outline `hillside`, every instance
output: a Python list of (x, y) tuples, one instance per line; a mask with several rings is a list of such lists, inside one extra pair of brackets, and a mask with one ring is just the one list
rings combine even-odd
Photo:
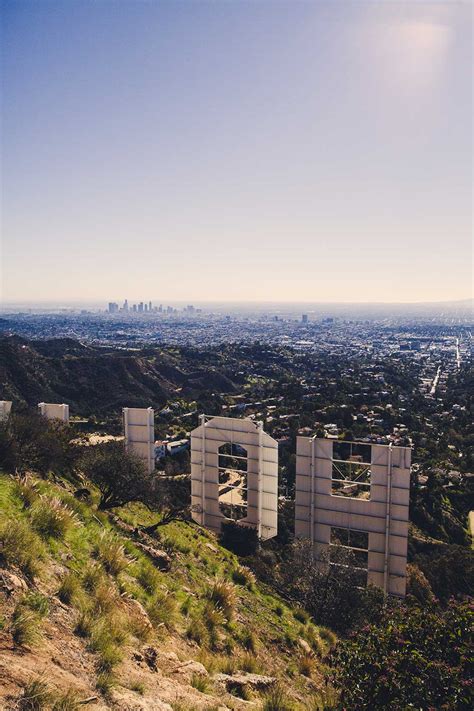
[(178, 394), (191, 398), (196, 397), (205, 388), (231, 393), (235, 386), (228, 377), (215, 371), (212, 367), (198, 367), (176, 353), (172, 354), (157, 349), (140, 352), (95, 348), (67, 338), (42, 341), (29, 341), (16, 336), (0, 338), (0, 398), (36, 406), (39, 401), (69, 403), (72, 413), (81, 415), (100, 414), (119, 411), (122, 406), (147, 406), (160, 407), (172, 396)]
[(66, 711), (85, 707), (92, 710), (145, 711), (179, 711), (265, 709), (269, 711), (296, 711), (321, 708), (323, 684), (319, 659), (329, 650), (335, 636), (324, 628), (316, 627), (301, 610), (293, 610), (266, 590), (229, 550), (221, 548), (213, 535), (188, 523), (173, 523), (162, 528), (160, 539), (134, 533), (134, 525), (156, 520), (141, 504), (127, 505), (117, 515), (100, 513), (93, 502), (77, 501), (65, 482), (56, 484), (30, 477), (20, 482), (0, 473), (0, 504), (4, 518), (0, 525), (0, 701), (0, 709), (50, 709)]

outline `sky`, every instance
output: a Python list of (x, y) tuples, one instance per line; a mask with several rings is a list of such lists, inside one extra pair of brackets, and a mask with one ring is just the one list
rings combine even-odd
[(4, 302), (146, 300), (358, 302), (405, 302), (467, 299), (472, 296), (472, 4), (463, 1), (265, 0), (34, 1), (2, 1), (2, 182), (1, 297)]

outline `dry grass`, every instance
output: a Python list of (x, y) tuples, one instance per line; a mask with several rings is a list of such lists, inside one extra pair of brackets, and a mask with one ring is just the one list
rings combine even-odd
[(26, 522), (21, 520), (7, 520), (0, 525), (0, 564), (6, 567), (16, 566), (26, 575), (31, 578), (37, 575), (39, 571), (39, 561), (43, 560), (45, 555), (43, 546), (38, 536), (34, 533)]
[(175, 599), (169, 591), (157, 590), (151, 601), (147, 604), (147, 611), (152, 624), (156, 627), (164, 626), (169, 630), (173, 630), (178, 620), (178, 607)]
[(209, 590), (208, 597), (215, 607), (221, 611), (227, 621), (231, 621), (234, 615), (236, 603), (235, 587), (227, 581), (216, 579), (211, 589)]
[(32, 526), (42, 538), (46, 539), (50, 538), (63, 539), (72, 526), (76, 525), (77, 521), (76, 514), (57, 497), (51, 498), (42, 496), (34, 504), (31, 509), (31, 518)]
[(67, 605), (74, 604), (78, 599), (81, 592), (81, 588), (79, 578), (75, 573), (70, 572), (65, 575), (62, 581), (57, 594), (60, 600)]
[(125, 554), (125, 548), (117, 537), (108, 532), (102, 531), (94, 547), (94, 553), (101, 561), (106, 571), (112, 575), (116, 576), (130, 565), (130, 561)]

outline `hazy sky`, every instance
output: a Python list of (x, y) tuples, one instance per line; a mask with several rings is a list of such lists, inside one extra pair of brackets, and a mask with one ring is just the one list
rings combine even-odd
[(471, 98), (472, 31), (471, 2), (363, 1), (191, 0), (21, 2), (1, 2), (3, 19), (3, 177), (2, 295), (4, 300), (140, 299), (342, 301), (409, 301), (459, 299), (471, 296)]

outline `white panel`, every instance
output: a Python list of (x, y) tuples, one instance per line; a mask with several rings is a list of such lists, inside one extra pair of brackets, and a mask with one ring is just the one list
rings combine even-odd
[(65, 404), (39, 403), (38, 407), (40, 414), (49, 419), (56, 419), (61, 421), (65, 423), (69, 423), (69, 405)]
[(129, 408), (125, 407), (123, 410), (123, 416), (125, 448), (136, 453), (144, 463), (150, 473), (155, 469), (154, 420), (154, 410), (151, 408)]
[(0, 421), (4, 421), (8, 418), (11, 411), (12, 406), (12, 402), (10, 401), (0, 401)]
[[(384, 575), (386, 548), (388, 551), (388, 562), (389, 576), (388, 591), (398, 595), (404, 595), (408, 528), (410, 469), (411, 453), (409, 449), (401, 447), (392, 448), (382, 445), (371, 445), (371, 483), (369, 500), (331, 495), (333, 440), (316, 439), (297, 437), (297, 444), (295, 510), (297, 536), (310, 536), (311, 491), (314, 491), (314, 538), (322, 546), (327, 539), (327, 531), (333, 526), (369, 532), (369, 582), (384, 587), (385, 583)], [(387, 499), (389, 492), (391, 501), (389, 509), (390, 521), (389, 530), (386, 525)], [(311, 482), (311, 452), (314, 447), (314, 481)], [(386, 546), (388, 531), (391, 532)]]
[[(215, 417), (207, 421), (203, 417), (203, 423), (191, 433), (192, 491), (199, 492), (204, 510), (204, 523), (208, 526), (208, 513), (213, 511), (212, 526), (217, 529), (224, 518), (219, 510), (214, 511), (211, 493), (217, 498), (219, 489), (218, 480), (218, 448), (227, 442), (245, 447), (247, 454), (247, 518), (239, 521), (240, 525), (260, 525), (260, 534), (263, 539), (273, 537), (277, 532), (278, 478), (278, 443), (261, 430), (254, 421), (247, 419)], [(205, 487), (203, 493), (201, 482), (202, 477), (203, 447), (204, 449)], [(203, 517), (197, 512), (192, 512), (194, 520), (201, 522)], [(193, 481), (200, 482), (194, 486)]]

